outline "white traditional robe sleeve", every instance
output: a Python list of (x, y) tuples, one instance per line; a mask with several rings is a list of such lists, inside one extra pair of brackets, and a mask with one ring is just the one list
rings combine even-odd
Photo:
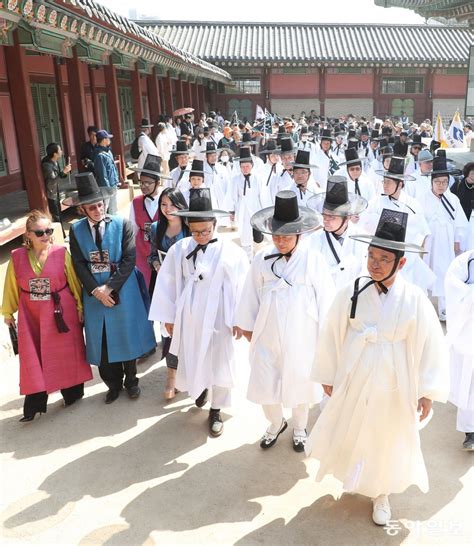
[(332, 395), (312, 431), (307, 444), (307, 453), (320, 461), (317, 481), (330, 473), (339, 481), (344, 490), (358, 493), (369, 497), (402, 492), (414, 483), (425, 493), (428, 489), (428, 479), (420, 446), (419, 429), (418, 399), (424, 396), (444, 403), (449, 390), (449, 379), (447, 353), (442, 330), (433, 307), (425, 295), (416, 287), (398, 277), (386, 296), (380, 295), (373, 284), (359, 295), (355, 319), (349, 318), (353, 286), (348, 286), (337, 295), (322, 333), (312, 379), (333, 386)]
[(447, 331), (446, 338), (450, 352), (451, 388), (448, 400), (457, 406), (457, 430), (467, 433), (474, 431), (474, 343), (473, 339), (474, 327), (474, 249), (457, 257), (451, 264), (448, 269), (445, 280)]

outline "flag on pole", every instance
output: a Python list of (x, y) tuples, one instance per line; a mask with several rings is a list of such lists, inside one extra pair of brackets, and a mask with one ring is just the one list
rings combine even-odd
[(256, 112), (255, 119), (258, 120), (262, 119), (266, 116), (265, 115), (263, 108), (259, 105), (257, 104), (256, 108)]
[(231, 121), (231, 125), (238, 124), (240, 123), (240, 121), (238, 117), (237, 110), (235, 110), (232, 116)]
[(462, 124), (459, 111), (456, 111), (449, 128), (448, 135), (448, 140), (450, 147), (455, 148), (461, 147), (465, 147), (463, 127)]
[(447, 142), (447, 138), (440, 112), (438, 112), (436, 122), (434, 128), (433, 135), (433, 139), (441, 144), (441, 148), (448, 148), (449, 146)]

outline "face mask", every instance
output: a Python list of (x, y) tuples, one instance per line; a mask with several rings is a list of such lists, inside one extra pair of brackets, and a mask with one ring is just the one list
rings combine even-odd
[(306, 142), (308, 139), (308, 137), (306, 136), (301, 136), (301, 140), (302, 142)]
[(221, 158), (220, 157), (222, 163), (227, 163), (229, 161), (229, 157), (225, 155), (222, 155)]

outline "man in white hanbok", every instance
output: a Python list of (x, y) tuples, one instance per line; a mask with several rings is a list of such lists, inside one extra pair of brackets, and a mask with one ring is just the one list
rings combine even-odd
[(282, 170), (278, 184), (277, 192), (289, 189), (293, 184), (293, 174), (292, 165), (295, 161), (296, 151), (293, 140), (287, 136), (281, 138), (280, 155), (282, 166)]
[(169, 174), (172, 180), (167, 184), (165, 182), (165, 187), (174, 187), (178, 189), (182, 192), (189, 189), (190, 186), (189, 181), (189, 172), (190, 170), (188, 166), (190, 158), (190, 154), (186, 142), (182, 141), (177, 141), (176, 145), (176, 149), (171, 152), (175, 156), (178, 166), (171, 170)]
[(369, 202), (375, 195), (375, 191), (373, 183), (363, 171), (362, 167), (362, 163), (366, 161), (366, 157), (359, 157), (357, 149), (353, 148), (348, 148), (345, 152), (346, 161), (339, 164), (339, 167), (335, 174), (339, 176), (343, 176), (347, 178), (348, 186), (348, 191), (364, 198)]
[(451, 193), (448, 188), (449, 182), (449, 176), (453, 171), (447, 168), (446, 158), (436, 156), (433, 161), (433, 169), (431, 179), (431, 191), (425, 193), (421, 203), (432, 234), (427, 237), (425, 249), (430, 253), (424, 259), (437, 277), (431, 290), (432, 297), (438, 297), (438, 311), (440, 320), (446, 320), (446, 306), (444, 294), (444, 281), (446, 272), (453, 259), (460, 253), (460, 246), (466, 235), (469, 225), (465, 214), (457, 196)]
[(463, 443), (463, 449), (470, 451), (474, 450), (474, 345), (472, 337), (474, 330), (474, 249), (462, 254), (453, 260), (447, 271), (445, 279), (447, 340), (450, 352), (451, 388), (448, 400), (457, 406), (457, 430), (465, 433), (465, 439)]
[(431, 191), (431, 172), (433, 168), (433, 156), (429, 150), (422, 150), (418, 155), (418, 159), (417, 163), (419, 168), (411, 173), (412, 177), (411, 179), (407, 179), (404, 190), (410, 196), (415, 198), (419, 201), (422, 199), (425, 193)]
[(179, 240), (168, 251), (158, 274), (149, 315), (150, 320), (163, 322), (172, 339), (169, 352), (178, 357), (179, 363), (176, 379), (176, 387), (182, 391), (187, 391), (198, 407), (205, 406), (210, 391), (211, 407), (209, 415), (209, 428), (211, 436), (219, 436), (224, 429), (220, 409), (231, 405), (231, 391), (236, 382), (237, 367), (234, 358), (234, 347), (233, 340), (235, 319), (234, 314), (248, 268), (248, 261), (244, 253), (234, 243), (215, 237), (216, 216), (227, 215), (225, 211), (213, 210), (209, 188), (191, 190), (188, 210), (173, 213), (187, 219), (192, 236)]
[(320, 222), (319, 216), (313, 211), (305, 207), (299, 207), (295, 194), (289, 190), (277, 193), (275, 206), (261, 210), (252, 217), (252, 226), (259, 231), (272, 235), (273, 243), (256, 255), (245, 283), (237, 313), (236, 324), (251, 343), (250, 350), (251, 371), (247, 396), (252, 402), (261, 404), (265, 415), (270, 424), (260, 443), (261, 449), (268, 449), (275, 444), (279, 436), (287, 427), (282, 408), (291, 408), (293, 419), (293, 449), (298, 452), (304, 451), (309, 405), (320, 401), (322, 393), (321, 387), (309, 380), (318, 342), (318, 334), (334, 294), (333, 284), (326, 263), (319, 253), (311, 249), (301, 235), (316, 228)]
[(316, 161), (316, 157), (318, 150), (318, 146), (313, 142), (309, 140), (311, 132), (307, 126), (302, 126), (300, 132), (299, 137), (299, 141), (296, 146), (298, 150), (309, 151), (310, 155), (310, 159), (309, 162), (313, 165), (312, 172), (313, 177), (316, 176), (316, 170), (317, 166), (315, 165)]
[(405, 264), (404, 251), (421, 252), (423, 248), (404, 242), (407, 213), (383, 210), (375, 236), (353, 235), (358, 240), (369, 244), (367, 266), (370, 278), (357, 278), (353, 287), (349, 286), (338, 293), (330, 310), (321, 334), (319, 348), (312, 376), (313, 380), (321, 383), (325, 392), (330, 398), (313, 429), (307, 443), (307, 454), (319, 460), (318, 482), (326, 475), (334, 475), (344, 490), (373, 498), (372, 520), (378, 525), (385, 525), (392, 519), (388, 495), (402, 492), (412, 485), (416, 485), (424, 492), (428, 491), (428, 478), (420, 446), (419, 425), (430, 414), (433, 401), (445, 402), (449, 391), (449, 378), (446, 347), (442, 330), (433, 307), (423, 292), (397, 275)]
[(393, 147), (387, 144), (380, 147), (378, 156), (376, 161), (373, 162), (370, 167), (366, 172), (367, 176), (371, 181), (374, 187), (375, 195), (380, 195), (383, 191), (383, 176), (377, 173), (384, 170), (388, 168), (390, 162), (390, 158), (394, 155)]
[[(405, 170), (405, 158), (391, 157), (387, 168), (377, 172), (383, 179), (383, 193), (373, 198), (369, 203), (368, 207), (361, 220), (361, 228), (370, 234), (374, 233), (380, 216), (383, 209), (406, 212), (408, 216), (406, 237), (405, 241), (424, 247), (425, 241), (431, 232), (425, 217), (423, 209), (419, 202), (405, 193), (404, 188), (405, 182), (413, 179), (412, 175), (408, 175)], [(406, 258), (406, 263), (401, 274), (405, 279), (420, 287), (426, 294), (436, 281), (436, 276), (420, 256), (414, 253), (409, 253)]]
[(327, 177), (328, 179), (329, 174), (334, 174), (338, 167), (338, 162), (332, 154), (331, 149), (332, 142), (335, 140), (330, 129), (322, 129), (320, 133), (320, 147), (315, 156), (315, 161), (318, 168), (315, 172), (315, 180), (322, 190), (322, 191), (326, 191)]
[(266, 161), (261, 171), (262, 182), (261, 193), (261, 203), (262, 207), (269, 207), (274, 205), (275, 197), (279, 190), (280, 178), (283, 169), (281, 164), (280, 155), (280, 151), (274, 139), (268, 141), (266, 147), (261, 153), (266, 156)]
[(258, 211), (262, 208), (260, 199), (262, 183), (261, 175), (261, 171), (254, 172), (254, 164), (249, 147), (240, 149), (240, 157), (233, 160), (240, 168), (240, 172), (232, 177), (230, 191), (231, 221), (235, 218), (240, 239), (240, 244), (250, 260), (253, 258), (253, 242), (260, 243), (263, 239), (263, 235), (255, 232), (252, 228), (250, 220), (254, 213)]
[(295, 161), (291, 165), (293, 172), (293, 182), (288, 189), (294, 192), (297, 196), (299, 206), (308, 206), (308, 201), (317, 194), (322, 191), (313, 178), (312, 171), (316, 166), (310, 164), (310, 152), (308, 151), (298, 150)]
[(231, 205), (230, 200), (230, 179), (227, 168), (217, 162), (217, 157), (218, 151), (215, 144), (212, 142), (207, 142), (206, 154), (206, 160), (204, 163), (204, 182), (206, 187), (211, 188), (211, 196), (216, 207), (227, 211)]
[(308, 236), (308, 244), (314, 249), (321, 253), (328, 265), (337, 291), (361, 274), (365, 265), (367, 252), (365, 245), (350, 238), (349, 235), (356, 233), (358, 228), (350, 220), (351, 216), (360, 214), (367, 206), (367, 202), (364, 198), (348, 192), (346, 178), (338, 176), (328, 177), (327, 191), (316, 196), (308, 203), (309, 207), (322, 214), (324, 228)]
[(142, 169), (149, 153), (155, 156), (160, 156), (159, 151), (154, 143), (150, 137), (151, 132), (151, 128), (153, 128), (153, 124), (150, 124), (148, 119), (142, 118), (140, 129), (141, 131), (138, 137), (138, 148), (140, 153), (138, 157), (137, 164), (137, 169)]

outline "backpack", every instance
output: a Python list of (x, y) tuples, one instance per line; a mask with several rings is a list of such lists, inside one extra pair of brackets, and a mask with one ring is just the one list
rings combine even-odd
[(136, 137), (132, 143), (131, 145), (130, 152), (132, 159), (137, 160), (139, 157), (141, 153), (141, 152), (138, 145), (139, 137)]

